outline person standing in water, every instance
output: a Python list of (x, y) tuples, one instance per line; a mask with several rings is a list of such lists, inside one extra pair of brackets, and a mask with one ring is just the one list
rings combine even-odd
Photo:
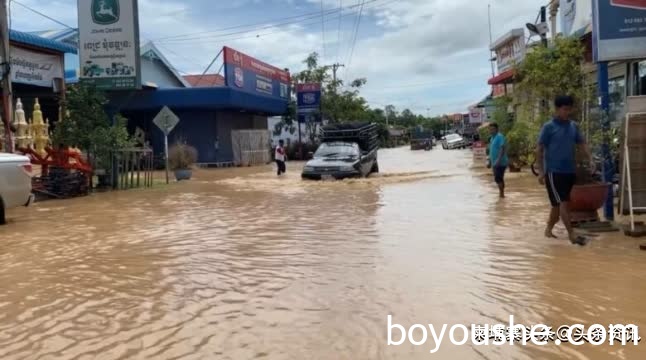
[(489, 152), (489, 160), (490, 164), (493, 169), (494, 179), (499, 189), (499, 198), (505, 198), (505, 183), (504, 178), (508, 163), (508, 157), (506, 151), (507, 146), (505, 136), (499, 132), (499, 127), (497, 123), (490, 123), (489, 128), (491, 134)]
[(284, 147), (284, 141), (279, 139), (279, 143), (275, 150), (275, 161), (277, 165), (277, 175), (280, 176), (286, 173), (286, 153)]
[(560, 219), (566, 227), (570, 243), (584, 246), (588, 239), (575, 233), (571, 223), (569, 209), (570, 194), (576, 180), (576, 162), (575, 151), (577, 146), (591, 163), (594, 170), (589, 150), (578, 127), (570, 118), (574, 104), (573, 98), (569, 96), (557, 96), (554, 103), (556, 111), (554, 118), (543, 126), (538, 139), (537, 161), (540, 184), (545, 185), (547, 189), (549, 199), (552, 206), (544, 236), (551, 238), (557, 238), (553, 233), (553, 228)]

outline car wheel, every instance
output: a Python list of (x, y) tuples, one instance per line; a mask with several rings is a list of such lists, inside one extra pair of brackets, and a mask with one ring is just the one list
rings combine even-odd
[(371, 172), (372, 173), (379, 173), (379, 167), (378, 162), (375, 162), (372, 167)]
[(0, 199), (0, 225), (5, 225), (6, 223), (5, 212), (4, 203), (1, 197)]

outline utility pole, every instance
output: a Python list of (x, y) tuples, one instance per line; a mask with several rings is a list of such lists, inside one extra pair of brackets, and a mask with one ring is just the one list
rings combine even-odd
[(331, 65), (333, 72), (333, 81), (335, 92), (336, 94), (337, 84), (337, 70), (342, 67), (346, 67), (345, 66), (344, 64), (334, 63), (336, 64)]
[[(540, 23), (542, 24), (546, 24), (547, 22), (547, 7), (543, 5), (540, 9)], [(548, 47), (548, 42), (547, 35), (545, 34), (541, 34), (541, 40), (544, 47)]]
[(0, 56), (1, 60), (0, 67), (0, 72), (2, 76), (2, 91), (3, 119), (5, 131), (5, 152), (13, 152), (13, 147), (11, 129), (10, 125), (12, 118), (12, 94), (10, 68), (10, 45), (8, 19), (7, 0), (1, 0), (0, 7), (0, 35), (2, 43), (0, 45)]

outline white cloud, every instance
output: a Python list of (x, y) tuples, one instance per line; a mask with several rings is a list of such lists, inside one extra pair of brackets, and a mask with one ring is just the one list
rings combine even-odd
[[(326, 56), (321, 62), (328, 64), (338, 60), (348, 66), (339, 74), (347, 80), (358, 77), (367, 77), (368, 83), (362, 93), (374, 105), (392, 103), (400, 108), (409, 107), (416, 111), (425, 113), (428, 106), (432, 113), (464, 111), (466, 105), (482, 98), (489, 90), (486, 84), (490, 71), (488, 44), (487, 2), (462, 0), (366, 0), (360, 30), (351, 62), (349, 56), (357, 7), (343, 13), (342, 35), (338, 36), (338, 13), (328, 16), (325, 24)], [(322, 52), (322, 40), (320, 18), (275, 28), (265, 28), (252, 32), (241, 32), (246, 29), (205, 33), (225, 27), (266, 21), (280, 17), (285, 17), (320, 11), (320, 0), (243, 0), (214, 2), (198, 0), (140, 0), (140, 16), (143, 39), (161, 39), (182, 34), (197, 34), (182, 41), (161, 41), (157, 44), (178, 69), (198, 73), (203, 71), (223, 45), (228, 45), (280, 67), (288, 67), (294, 72), (302, 68), (302, 60), (313, 51)], [(539, 8), (546, 1), (536, 0), (492, 0), (492, 14), (494, 38), (535, 18)], [(38, 0), (22, 0), (22, 2), (73, 26), (76, 24), (76, 0), (60, 0), (49, 2)], [(38, 30), (55, 28), (59, 26), (13, 4), (13, 28), (24, 30)], [(338, 8), (340, 0), (322, 0), (327, 12)], [(362, 0), (343, 0), (344, 8), (360, 4)], [(253, 17), (247, 16), (250, 10), (257, 10)]]

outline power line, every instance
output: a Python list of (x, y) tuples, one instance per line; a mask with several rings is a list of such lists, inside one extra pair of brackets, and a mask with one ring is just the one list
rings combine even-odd
[[(243, 25), (239, 25), (212, 30), (169, 36), (155, 39), (155, 41), (168, 40), (189, 40), (199, 38), (208, 37), (207, 34), (215, 34), (215, 36), (222, 36), (217, 34), (224, 31), (248, 28), (253, 28), (246, 30), (240, 30), (231, 34), (236, 34), (250, 32), (281, 26), (291, 25), (306, 21), (316, 19), (318, 22), (318, 18), (332, 15), (343, 10), (336, 9), (332, 9), (327, 11), (310, 13), (289, 17), (279, 19), (275, 20)], [(359, 4), (346, 7), (345, 10), (359, 7)], [(371, 0), (367, 3), (374, 3), (384, 0)], [(201, 37), (198, 35), (205, 35)]]
[(338, 19), (339, 19), (338, 24), (338, 29), (336, 49), (336, 64), (337, 62), (338, 64), (341, 41), (341, 30), (342, 18), (343, 0), (339, 0), (339, 11), (340, 11)]
[[(256, 30), (245, 30), (227, 34), (217, 35), (212, 35), (208, 37), (200, 37), (185, 39), (170, 39), (165, 41), (163, 40), (157, 41), (160, 42), (166, 43), (191, 44), (202, 44), (215, 42), (228, 41), (250, 38), (260, 38), (261, 36), (265, 36), (282, 32), (282, 30), (278, 30), (265, 33), (257, 33)], [(312, 22), (301, 24), (305, 27), (318, 24), (318, 19)], [(382, 6), (396, 1), (398, 0), (391, 0), (381, 4)], [(236, 37), (229, 37), (236, 35), (250, 34), (251, 32), (253, 35), (240, 36)], [(342, 16), (345, 17), (354, 16), (355, 12)], [(275, 26), (263, 27), (269, 29), (275, 28), (279, 26)], [(325, 22), (334, 21), (334, 19), (327, 18)], [(371, 0), (372, 3), (379, 0)], [(372, 6), (371, 8), (376, 8), (376, 6)]]
[(70, 26), (43, 13), (35, 9), (16, 0), (12, 0), (12, 2), (28, 10), (45, 18), (69, 29), (75, 30), (77, 29)]
[(323, 0), (320, 0), (321, 14), (321, 22), (322, 42), (322, 51), (323, 59), (325, 59), (326, 55), (325, 34), (325, 20), (324, 5)]
[(365, 0), (362, 0), (359, 12), (356, 23), (353, 40), (348, 61), (347, 60), (348, 65), (345, 69), (344, 75), (344, 79), (347, 75), (347, 70), (351, 65), (353, 55), (356, 44), (357, 39), (360, 26), (361, 16), (362, 18), (363, 7), (365, 3)]

